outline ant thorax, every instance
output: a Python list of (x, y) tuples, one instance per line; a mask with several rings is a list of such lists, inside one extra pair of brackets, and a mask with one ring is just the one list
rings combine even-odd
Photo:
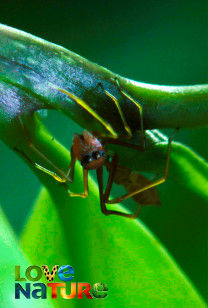
[(104, 147), (100, 141), (94, 135), (87, 131), (83, 131), (83, 135), (74, 134), (73, 143), (72, 149), (76, 157), (81, 163), (84, 169), (96, 169), (101, 166), (105, 164), (106, 160), (105, 150)]

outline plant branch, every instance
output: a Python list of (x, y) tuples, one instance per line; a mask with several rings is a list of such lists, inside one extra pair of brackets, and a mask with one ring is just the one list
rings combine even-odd
[[(102, 67), (89, 61), (66, 49), (21, 31), (6, 26), (0, 25), (0, 84), (9, 84), (15, 87), (19, 91), (23, 91), (33, 98), (33, 102), (22, 101), (20, 108), (16, 108), (18, 111), (10, 116), (15, 117), (18, 112), (25, 113), (44, 108), (61, 110), (83, 127), (89, 130), (95, 130), (106, 134), (106, 129), (91, 115), (68, 96), (59, 90), (60, 89), (72, 93), (83, 100), (120, 134), (125, 133), (122, 121), (114, 103), (108, 98), (99, 84), (102, 83), (103, 87), (118, 99), (121, 108), (125, 114), (126, 119), (131, 128), (133, 133), (139, 129), (138, 110), (134, 104), (121, 94), (114, 78), (118, 78), (122, 90), (133, 96), (143, 107), (143, 116), (145, 129), (162, 128), (195, 127), (197, 126), (208, 125), (208, 85), (182, 86), (159, 86), (137, 82), (121, 77)], [(8, 108), (1, 104), (0, 109)], [(14, 99), (13, 105), (17, 104)]]

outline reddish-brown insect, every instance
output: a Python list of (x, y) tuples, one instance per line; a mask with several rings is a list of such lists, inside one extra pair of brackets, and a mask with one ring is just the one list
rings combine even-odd
[[(171, 138), (169, 140), (166, 163), (164, 174), (161, 178), (152, 182), (142, 175), (133, 172), (126, 167), (119, 166), (117, 153), (113, 155), (111, 161), (107, 152), (107, 144), (115, 144), (135, 148), (135, 146), (130, 143), (121, 141), (119, 137), (110, 124), (104, 120), (81, 99), (73, 94), (62, 89), (58, 89), (62, 92), (67, 95), (79, 105), (86, 110), (101, 123), (112, 136), (107, 138), (103, 137), (99, 137), (87, 131), (83, 131), (82, 135), (74, 134), (73, 143), (71, 150), (71, 161), (68, 169), (65, 173), (57, 167), (42, 153), (32, 144), (21, 119), (20, 120), (23, 129), (27, 139), (32, 148), (43, 157), (52, 165), (56, 172), (51, 171), (36, 163), (34, 164), (37, 168), (53, 177), (56, 180), (60, 182), (72, 182), (74, 178), (74, 171), (76, 159), (80, 161), (83, 168), (84, 193), (73, 193), (69, 191), (70, 196), (87, 197), (89, 193), (88, 184), (88, 170), (96, 169), (100, 195), (101, 211), (107, 215), (113, 214), (131, 218), (136, 218), (138, 215), (142, 205), (149, 204), (158, 204), (159, 202), (156, 186), (162, 183), (166, 180), (169, 165)], [(138, 204), (137, 210), (132, 214), (107, 209), (106, 204), (114, 204), (132, 197)], [(141, 134), (141, 146), (136, 146), (137, 151), (145, 150), (145, 133), (143, 127), (142, 108), (138, 102), (136, 101), (125, 92), (121, 90), (117, 80), (116, 81), (119, 89), (123, 95), (138, 107), (138, 113), (139, 117), (138, 124)], [(125, 129), (129, 138), (133, 137), (132, 136), (131, 130), (126, 121), (117, 99), (100, 85), (107, 96), (114, 102), (122, 120)], [(109, 198), (112, 186), (114, 182), (125, 187), (127, 191), (127, 193), (120, 197), (109, 200)], [(105, 191), (103, 188), (103, 169), (104, 165), (108, 169), (109, 175)]]
[(77, 159), (81, 162), (81, 164), (85, 169), (89, 170), (96, 169), (102, 166), (106, 163), (106, 155), (104, 147), (100, 141), (94, 136), (89, 132), (85, 131), (84, 131), (82, 135), (75, 134), (74, 137), (73, 142), (72, 151)]

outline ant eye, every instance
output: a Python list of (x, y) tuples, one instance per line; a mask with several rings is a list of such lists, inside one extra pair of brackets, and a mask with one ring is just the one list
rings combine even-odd
[(101, 153), (99, 151), (96, 151), (92, 152), (92, 155), (93, 159), (97, 159), (101, 157)]
[(92, 159), (93, 158), (89, 155), (88, 154), (84, 155), (84, 156), (81, 161), (81, 164), (82, 166), (88, 164)]

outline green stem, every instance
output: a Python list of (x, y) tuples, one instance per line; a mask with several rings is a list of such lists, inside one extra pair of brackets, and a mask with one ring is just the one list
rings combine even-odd
[[(102, 83), (103, 87), (117, 98), (133, 133), (140, 128), (137, 107), (123, 96), (119, 90), (115, 81), (115, 77), (117, 77), (123, 90), (130, 94), (140, 103), (143, 108), (144, 125), (146, 129), (161, 128), (193, 127), (205, 125), (208, 125), (208, 85), (182, 86), (173, 87), (169, 86), (158, 86), (136, 82), (130, 80), (117, 75), (106, 69), (85, 59), (70, 51), (61, 47), (21, 31), (6, 26), (0, 25), (0, 80), (3, 88), (5, 83), (14, 86), (18, 91), (23, 91), (31, 96), (33, 102), (29, 104), (27, 100), (21, 102), (21, 112), (27, 113), (39, 109), (44, 108), (61, 110), (73, 119), (79, 124), (89, 130), (95, 130), (106, 134), (106, 129), (94, 118), (85, 110), (66, 95), (58, 90), (60, 88), (72, 93), (82, 99), (120, 134), (125, 133), (122, 121), (114, 103), (108, 98), (98, 83)], [(8, 110), (9, 107), (0, 102), (0, 107)], [(13, 100), (13, 106), (20, 103)], [(11, 116), (15, 117), (16, 113)]]
[(208, 125), (208, 85), (178, 86), (169, 86), (155, 85), (133, 81), (127, 79), (123, 79), (122, 86), (127, 89), (129, 93), (139, 101), (143, 102), (144, 119), (146, 120), (145, 126), (151, 129), (154, 128), (181, 128)]

